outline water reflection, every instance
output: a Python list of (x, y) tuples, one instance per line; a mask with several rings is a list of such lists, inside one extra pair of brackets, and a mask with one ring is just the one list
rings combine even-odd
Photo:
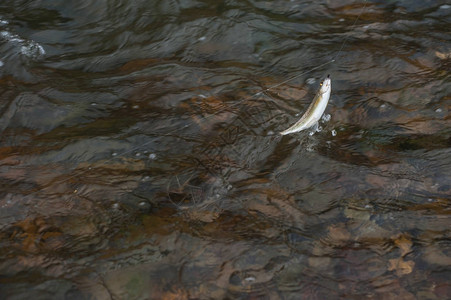
[[(109, 299), (301, 298), (314, 299), (360, 297), (450, 299), (449, 197), (451, 189), (449, 74), (450, 46), (447, 28), (451, 7), (443, 1), (410, 1), (368, 2), (357, 24), (353, 25), (365, 2), (345, 1), (245, 1), (84, 1), (73, 3), (65, 1), (10, 1), (0, 5), (0, 131), (0, 248), (0, 294), (6, 298)], [(281, 137), (277, 133), (296, 121), (312, 100), (319, 79), (329, 72), (334, 80), (331, 101), (321, 131), (309, 136), (308, 132)]]

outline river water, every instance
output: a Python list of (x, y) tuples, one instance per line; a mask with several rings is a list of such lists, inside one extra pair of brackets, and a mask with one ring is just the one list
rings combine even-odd
[[(126, 0), (4, 0), (0, 5), (0, 292), (2, 299), (283, 299), (451, 299), (451, 137), (451, 23), (451, 4), (437, 0), (342, 1)], [(304, 132), (283, 136), (277, 134), (296, 122), (312, 100), (322, 78), (329, 73), (332, 79), (332, 97), (317, 133)]]

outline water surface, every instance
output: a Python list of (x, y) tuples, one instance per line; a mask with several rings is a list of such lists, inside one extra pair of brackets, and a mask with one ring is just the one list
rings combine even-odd
[[(450, 81), (451, 53), (451, 6), (444, 1), (252, 1), (133, 0), (31, 1), (3, 1), (0, 7), (0, 293), (4, 299), (350, 299), (440, 299), (451, 298), (450, 196), (451, 192), (451, 86)], [(277, 134), (295, 123), (311, 101), (321, 79), (329, 73), (332, 79), (332, 96), (319, 132), (309, 136), (309, 131), (282, 137)]]

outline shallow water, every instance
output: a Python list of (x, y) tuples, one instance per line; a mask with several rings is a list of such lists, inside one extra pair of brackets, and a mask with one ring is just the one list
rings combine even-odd
[[(422, 299), (451, 299), (450, 201), (451, 197), (451, 86), (450, 82), (451, 50), (451, 6), (444, 1), (368, 1), (364, 8), (364, 1), (148, 1), (141, 0), (21, 1), (0, 3), (0, 294), (3, 299), (319, 299), (329, 298)], [(282, 137), (277, 133), (291, 126), (307, 108), (322, 78), (331, 73), (332, 96), (319, 132), (312, 135), (307, 131)]]

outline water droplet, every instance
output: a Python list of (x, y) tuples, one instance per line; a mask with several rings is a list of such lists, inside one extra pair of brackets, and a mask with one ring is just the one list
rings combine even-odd
[(233, 186), (229, 184), (227, 187), (227, 190), (231, 190), (233, 187)]
[(203, 36), (198, 39), (199, 41), (203, 41), (207, 39), (205, 38), (207, 37)]
[(150, 157), (148, 158), (152, 160), (156, 159), (156, 154), (152, 153), (151, 154), (150, 153), (148, 157)]
[(139, 105), (133, 105), (132, 108), (134, 109), (138, 109), (139, 107)]
[(112, 206), (113, 209), (119, 209), (120, 206), (119, 203), (114, 203)]
[(441, 113), (443, 110), (440, 108), (438, 108), (434, 111), (437, 113)]
[(90, 104), (93, 106), (96, 106), (98, 104), (94, 102)]
[(334, 128), (331, 132), (332, 136), (336, 136), (337, 134), (337, 132)]
[(117, 156), (118, 155), (115, 151), (114, 153), (113, 151), (112, 156)]
[(139, 152), (134, 155), (137, 157), (141, 156), (141, 152), (140, 154)]
[(451, 5), (443, 4), (445, 5), (440, 6), (440, 9), (447, 9), (451, 7)]
[(246, 278), (245, 277), (245, 281), (249, 282), (253, 282), (257, 279), (255, 277), (251, 276)]
[(385, 108), (386, 106), (386, 104), (382, 104), (381, 103), (380, 108)]
[(140, 206), (143, 207), (141, 206), (146, 206), (147, 204), (147, 203), (143, 201), (139, 203)]
[(1, 60), (0, 62), (0, 66), (1, 68), (4, 64)]
[(339, 21), (342, 22), (346, 20), (344, 18), (340, 18)]
[(315, 83), (316, 81), (316, 79), (314, 78), (308, 78), (306, 81), (306, 83), (311, 85)]

